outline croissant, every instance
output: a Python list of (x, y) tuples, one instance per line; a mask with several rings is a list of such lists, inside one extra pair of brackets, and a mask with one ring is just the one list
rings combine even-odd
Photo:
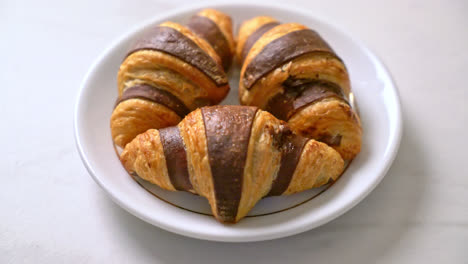
[(167, 190), (176, 191), (186, 191), (206, 197), (217, 220), (224, 223), (235, 223), (244, 217), (262, 197), (274, 195), (287, 195), (323, 185), (338, 178), (343, 171), (344, 161), (335, 150), (320, 142), (293, 134), (286, 123), (276, 118), (269, 113), (250, 106), (212, 106), (198, 109), (190, 113), (176, 126), (160, 129), (151, 129), (139, 135), (126, 146), (120, 156), (121, 162), (129, 173), (136, 174), (140, 177)]
[(268, 111), (280, 119), (288, 122), (294, 132), (326, 143), (338, 151), (345, 160), (350, 160), (360, 152), (362, 131), (360, 119), (349, 104), (350, 89), (350, 81), (347, 70), (343, 62), (326, 42), (314, 31), (300, 24), (295, 23), (281, 24), (269, 17), (257, 17), (243, 23), (239, 31), (238, 42), (236, 53), (237, 58), (242, 64), (239, 86), (239, 97), (242, 105), (257, 106)]
[[(120, 67), (117, 80), (119, 97), (111, 117), (111, 134), (116, 145), (123, 147), (137, 135), (151, 128), (161, 128), (175, 125), (189, 112), (201, 106), (217, 104), (226, 96), (229, 90), (228, 80), (225, 71), (221, 65), (228, 62), (228, 56), (232, 57), (232, 53), (226, 53), (227, 48), (230, 51), (233, 44), (230, 18), (222, 13), (212, 10), (208, 10), (193, 18), (189, 24), (192, 30), (176, 23), (166, 22), (150, 29), (138, 40), (130, 50)], [(213, 35), (219, 36), (221, 33), (229, 43), (215, 43), (210, 45)], [(220, 25), (217, 33), (212, 32), (215, 25)], [(221, 59), (217, 52), (222, 55)]]

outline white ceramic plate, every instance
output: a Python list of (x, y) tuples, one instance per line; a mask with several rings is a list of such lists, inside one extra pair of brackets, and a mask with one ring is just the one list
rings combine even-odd
[[(75, 113), (75, 134), (78, 150), (86, 167), (93, 178), (112, 198), (118, 204), (134, 215), (154, 225), (179, 234), (201, 239), (238, 242), (267, 240), (296, 234), (321, 225), (339, 216), (351, 208), (369, 194), (385, 175), (396, 155), (400, 140), (402, 128), (400, 107), (397, 90), (387, 70), (374, 54), (360, 42), (330, 24), (323, 19), (318, 19), (316, 14), (281, 6), (266, 6), (246, 4), (220, 4), (209, 6), (230, 14), (235, 22), (235, 29), (243, 20), (260, 15), (270, 15), (284, 22), (300, 22), (318, 31), (344, 61), (350, 73), (353, 91), (358, 104), (363, 126), (363, 146), (361, 152), (338, 181), (332, 186), (286, 197), (273, 197), (262, 200), (246, 218), (234, 225), (224, 225), (217, 222), (210, 214), (207, 202), (203, 198), (180, 192), (169, 192), (143, 182), (139, 184), (128, 175), (121, 165), (115, 153), (110, 133), (109, 121), (117, 93), (116, 75), (120, 64), (130, 43), (147, 29), (164, 21), (169, 20), (183, 23), (193, 14), (206, 6), (195, 6), (156, 17), (142, 26), (136, 28), (108, 48), (96, 61), (86, 76), (79, 92)], [(238, 72), (232, 71), (230, 80), (232, 91), (223, 104), (237, 104), (237, 89)]]

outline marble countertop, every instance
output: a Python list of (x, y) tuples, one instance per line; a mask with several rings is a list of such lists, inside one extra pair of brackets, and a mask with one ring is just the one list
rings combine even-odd
[(382, 58), (390, 70), (399, 88), (404, 118), (404, 131), (398, 156), (384, 180), (364, 201), (343, 216), (317, 229), (298, 235), (273, 241), (235, 244), (202, 241), (175, 235), (152, 226), (129, 214), (111, 201), (89, 176), (78, 155), (73, 138), (73, 108), (80, 83), (92, 62), (112, 41), (137, 24), (161, 12), (184, 6), (187, 1), (178, 0), (170, 1), (143, 0), (127, 1), (5, 1), (0, 2), (1, 59), (0, 80), (3, 101), (0, 105), (1, 168), (3, 172), (0, 196), (0, 263), (298, 263), (468, 263), (468, 171), (463, 164), (466, 160), (468, 120), (466, 79), (468, 75), (468, 1), (443, 1), (372, 1), (368, 0), (348, 1), (289, 1), (290, 5), (301, 6), (328, 18), (363, 41)]

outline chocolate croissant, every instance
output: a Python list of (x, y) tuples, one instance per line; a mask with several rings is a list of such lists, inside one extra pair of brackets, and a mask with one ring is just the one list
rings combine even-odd
[[(217, 104), (226, 96), (229, 90), (228, 80), (222, 65), (221, 59), (217, 52), (221, 52), (223, 61), (230, 54), (224, 54), (225, 46), (215, 43), (213, 47), (204, 37), (208, 39), (213, 36), (209, 34), (202, 34), (207, 26), (207, 31), (213, 30), (213, 24), (220, 25), (219, 31), (226, 35), (226, 39), (232, 39), (232, 32), (227, 28), (231, 26), (229, 18), (215, 11), (201, 11), (203, 15), (210, 18), (211, 24), (206, 21), (201, 22), (201, 15), (194, 18), (197, 22), (191, 22), (190, 26), (197, 34), (184, 26), (171, 22), (166, 22), (150, 29), (132, 47), (121, 65), (118, 74), (118, 93), (119, 97), (111, 117), (111, 132), (115, 143), (122, 147), (132, 140), (135, 136), (151, 128), (161, 128), (175, 125), (190, 111), (202, 106)], [(228, 42), (230, 51), (232, 43)]]
[(191, 192), (207, 198), (211, 207), (213, 214), (219, 222), (235, 223), (244, 217), (262, 197), (274, 195), (287, 195), (320, 186), (337, 179), (343, 170), (344, 161), (336, 151), (325, 144), (293, 134), (285, 122), (277, 119), (271, 114), (256, 107), (242, 106), (213, 106), (197, 109), (186, 116), (177, 126), (160, 129), (151, 129), (139, 135), (125, 147), (120, 157), (122, 163), (129, 173), (135, 173), (140, 177), (167, 190)]
[(239, 84), (239, 96), (242, 104), (247, 105), (257, 106), (270, 112), (278, 118), (288, 122), (294, 132), (326, 143), (338, 151), (344, 159), (349, 160), (360, 152), (362, 131), (359, 117), (353, 110), (349, 103), (350, 89), (350, 82), (347, 70), (343, 62), (326, 42), (314, 31), (300, 24), (295, 23), (281, 24), (269, 17), (257, 17), (243, 23), (239, 32), (237, 51), (238, 60), (242, 62), (241, 76)]

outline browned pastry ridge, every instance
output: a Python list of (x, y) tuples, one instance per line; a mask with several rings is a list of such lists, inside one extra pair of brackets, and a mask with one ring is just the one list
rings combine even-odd
[(151, 129), (139, 135), (125, 147), (120, 158), (127, 171), (165, 189), (191, 192), (207, 198), (211, 207), (213, 214), (220, 222), (235, 223), (244, 217), (262, 197), (273, 195), (287, 195), (323, 185), (338, 178), (343, 171), (344, 161), (334, 149), (320, 142), (293, 134), (286, 123), (276, 118), (268, 112), (260, 110), (256, 107), (242, 106), (213, 106), (197, 109), (188, 115), (176, 126), (160, 129)]
[(230, 17), (220, 12), (211, 9), (202, 11), (191, 19), (187, 27), (171, 22), (166, 22), (150, 29), (139, 39), (135, 43), (128, 53), (120, 67), (117, 80), (118, 84), (118, 99), (111, 117), (111, 131), (114, 142), (119, 146), (123, 147), (136, 136), (151, 128), (162, 128), (175, 125), (189, 112), (201, 106), (218, 104), (227, 94), (229, 90), (228, 80), (222, 65), (228, 65), (234, 52), (234, 43), (232, 33), (232, 23)]
[(295, 23), (281, 24), (269, 17), (257, 17), (243, 23), (239, 31), (236, 53), (237, 60), (242, 64), (239, 86), (239, 96), (241, 104), (255, 106), (268, 111), (277, 117), (288, 122), (294, 132), (326, 143), (338, 151), (345, 160), (349, 160), (353, 158), (360, 152), (362, 131), (359, 117), (349, 104), (350, 88), (350, 82), (347, 70), (343, 62), (326, 42), (314, 31), (300, 24)]

